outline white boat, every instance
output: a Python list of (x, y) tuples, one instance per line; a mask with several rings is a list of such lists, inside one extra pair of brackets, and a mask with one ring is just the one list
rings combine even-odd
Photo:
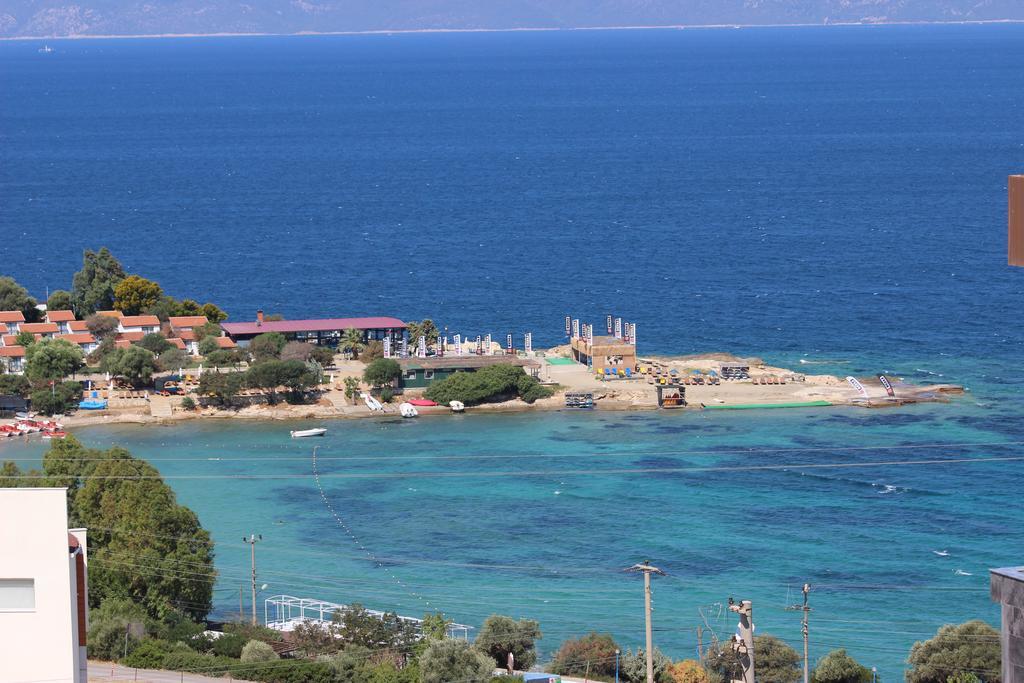
[(383, 411), (383, 406), (380, 401), (376, 399), (368, 393), (362, 391), (361, 395), (367, 407), (372, 411)]
[(450, 409), (454, 412), (462, 412), (465, 410), (465, 406), (463, 402), (457, 400), (453, 400), (449, 402)]
[(315, 437), (325, 436), (327, 428), (310, 428), (312, 429), (300, 430), (294, 430), (290, 432), (292, 438)]
[(415, 407), (411, 403), (404, 402), (399, 405), (399, 412), (403, 418), (413, 418), (418, 416), (418, 412)]
[(54, 49), (48, 46), (49, 45), (45, 45), (37, 50), (39, 51), (37, 52), (44, 54), (48, 54), (54, 52)]

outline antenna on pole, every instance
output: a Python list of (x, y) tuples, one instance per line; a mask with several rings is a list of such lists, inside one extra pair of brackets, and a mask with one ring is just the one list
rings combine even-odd
[(626, 572), (642, 572), (644, 577), (646, 655), (646, 665), (647, 683), (654, 683), (653, 654), (652, 618), (651, 614), (652, 610), (651, 600), (652, 596), (650, 580), (651, 574), (666, 575), (666, 573), (658, 568), (651, 565), (649, 560), (645, 560), (643, 563), (634, 565), (625, 569)]
[(744, 600), (737, 604), (731, 596), (728, 600), (729, 610), (740, 615), (736, 633), (732, 636), (732, 648), (737, 653), (743, 675), (741, 679), (733, 679), (738, 683), (755, 683), (754, 666), (754, 649), (752, 611), (752, 601)]
[(803, 683), (809, 683), (809, 630), (808, 619), (811, 609), (809, 606), (809, 594), (811, 587), (809, 583), (805, 583), (802, 588), (803, 600), (803, 605), (792, 605), (786, 608), (789, 611), (802, 611), (803, 663)]

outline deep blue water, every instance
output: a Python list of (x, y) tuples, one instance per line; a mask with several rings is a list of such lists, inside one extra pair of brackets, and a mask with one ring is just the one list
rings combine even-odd
[[(657, 586), (658, 643), (677, 657), (693, 651), (699, 605), (753, 596), (761, 630), (799, 642), (798, 615), (784, 611), (805, 579), (816, 584), (812, 659), (839, 645), (895, 680), (911, 643), (948, 621), (999, 617), (987, 594), (987, 567), (1019, 563), (1024, 542), (1020, 463), (822, 469), (617, 472), (692, 464), (795, 464), (908, 459), (937, 450), (843, 451), (844, 447), (1000, 442), (1007, 446), (944, 447), (936, 457), (1014, 455), (1024, 439), (1021, 363), (1024, 329), (1014, 321), (1024, 292), (1024, 272), (1005, 266), (1006, 176), (1024, 166), (1024, 26), (546, 33), (225, 39), (58, 41), (51, 55), (39, 55), (36, 43), (0, 43), (0, 225), (2, 268), (38, 294), (68, 285), (84, 248), (109, 245), (130, 269), (160, 281), (169, 293), (217, 301), (239, 321), (260, 308), (290, 316), (388, 314), (412, 319), (428, 316), (463, 334), (532, 330), (537, 344), (559, 343), (564, 314), (599, 320), (610, 311), (637, 322), (642, 352), (735, 351), (842, 373), (886, 370), (916, 381), (961, 381), (972, 391), (955, 403), (876, 413), (850, 410), (692, 415), (513, 416), (334, 425), (324, 449), (326, 473), (471, 472), (474, 476), (324, 480), (355, 534), (433, 605), (471, 624), (495, 610), (540, 618), (549, 652), (565, 636), (603, 628), (631, 647), (643, 636), (639, 587), (616, 569), (648, 556), (674, 574)], [(326, 511), (311, 480), (306, 448), (289, 443), (282, 425), (193, 425), (173, 428), (83, 430), (90, 444), (124, 443), (170, 476), (248, 472), (302, 476), (262, 481), (172, 479), (218, 541), (218, 611), (230, 611), (249, 559), (240, 535), (264, 532), (269, 589), (419, 612), (423, 604), (364, 560)], [(206, 461), (228, 455), (245, 458), (290, 455), (297, 461)], [(40, 445), (18, 450), (4, 443), (0, 456), (38, 457)], [(727, 636), (732, 620), (715, 615), (709, 624)]]

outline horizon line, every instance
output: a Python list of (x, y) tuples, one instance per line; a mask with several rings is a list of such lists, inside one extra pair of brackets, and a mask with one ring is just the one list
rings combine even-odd
[(746, 24), (740, 23), (601, 26), (555, 27), (461, 28), (383, 29), (336, 31), (257, 32), (164, 33), (148, 34), (92, 34), (13, 36), (1, 36), (0, 42), (55, 40), (153, 39), (209, 38), (277, 37), (389, 35), (449, 33), (485, 33), (603, 31), (686, 30), (704, 30), (774, 28), (878, 27), (897, 26), (964, 25), (1024, 24), (1024, 18), (1017, 19), (869, 21), (822, 22)]

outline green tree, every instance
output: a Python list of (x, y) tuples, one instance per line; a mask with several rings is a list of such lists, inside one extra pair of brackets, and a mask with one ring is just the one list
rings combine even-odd
[(184, 396), (181, 401), (180, 405), (183, 410), (188, 411), (192, 411), (196, 409), (196, 403), (194, 399), (190, 396)]
[(872, 683), (872, 671), (859, 663), (846, 653), (846, 649), (837, 649), (831, 651), (818, 661), (812, 675), (812, 682), (817, 683)]
[(374, 387), (381, 387), (390, 386), (401, 377), (402, 371), (398, 362), (392, 359), (379, 358), (368, 364), (364, 370), (363, 377), (364, 381)]
[(415, 628), (410, 624), (402, 620), (394, 613), (385, 613), (381, 615), (372, 615), (357, 602), (343, 612), (335, 612), (333, 619), (336, 625), (335, 634), (347, 644), (357, 645), (377, 650), (384, 649), (404, 649), (416, 642), (417, 636)]
[(207, 396), (217, 405), (224, 407), (229, 407), (233, 405), (234, 400), (243, 386), (244, 374), (236, 372), (225, 373), (215, 372), (205, 372), (200, 378), (198, 391), (200, 395)]
[[(131, 632), (130, 625), (135, 624), (144, 632), (152, 627), (151, 619), (144, 608), (126, 598), (111, 597), (91, 609), (89, 615), (89, 626), (87, 642), (88, 658), (116, 661), (122, 657), (127, 649), (130, 654), (141, 644), (141, 638)], [(90, 536), (89, 549), (91, 555), (93, 542)], [(93, 582), (90, 570), (90, 590)]]
[(201, 341), (208, 337), (218, 337), (222, 335), (222, 329), (219, 324), (209, 321), (208, 322), (200, 326), (193, 328), (193, 332), (195, 335), (197, 340)]
[(156, 368), (163, 372), (171, 372), (187, 366), (190, 360), (186, 353), (176, 348), (172, 347), (159, 354), (155, 361)]
[(434, 322), (430, 319), (425, 319), (419, 322), (413, 321), (407, 323), (407, 332), (409, 336), (410, 343), (414, 348), (418, 343), (419, 336), (424, 336), (428, 347), (436, 344), (440, 332)]
[(243, 663), (264, 662), (274, 661), (280, 658), (270, 645), (260, 640), (249, 640), (243, 647), (240, 655), (240, 659)]
[(349, 376), (344, 378), (343, 382), (344, 384), (344, 394), (349, 400), (355, 402), (356, 397), (360, 395), (360, 385), (359, 380), (354, 377)]
[(444, 405), (453, 400), (461, 401), (467, 405), (508, 400), (518, 397), (528, 403), (551, 395), (551, 389), (543, 386), (534, 378), (526, 374), (521, 367), (509, 364), (498, 364), (470, 372), (457, 372), (447, 378), (433, 383), (425, 393), (425, 397)]
[(103, 359), (100, 365), (101, 370), (123, 378), (136, 387), (144, 386), (149, 384), (156, 369), (155, 357), (151, 352), (139, 346), (133, 345), (125, 348), (116, 348)]
[(198, 344), (198, 351), (201, 356), (206, 357), (220, 349), (220, 348), (217, 342), (217, 338), (213, 336), (205, 336)]
[(243, 353), (236, 349), (219, 349), (206, 354), (204, 357), (205, 362), (210, 366), (215, 367), (234, 367), (239, 365), (245, 358)]
[(256, 336), (251, 342), (248, 348), (253, 357), (255, 362), (260, 362), (273, 359), (279, 359), (282, 350), (287, 342), (286, 338), (282, 334), (275, 332), (268, 332)]
[(80, 347), (64, 340), (58, 339), (43, 339), (26, 348), (26, 363), (25, 374), (29, 380), (38, 384), (61, 380), (75, 372), (84, 365), (84, 357)]
[[(644, 683), (646, 679), (646, 651), (639, 647), (635, 652), (628, 650), (620, 657), (620, 671), (622, 678), (631, 683)], [(656, 647), (651, 650), (656, 683), (672, 683), (670, 669), (672, 661)]]
[(141, 606), (154, 619), (163, 619), (178, 611), (198, 621), (210, 611), (215, 574), (211, 539), (191, 510), (177, 503), (174, 492), (164, 482), (155, 468), (118, 447), (105, 451), (86, 448), (71, 435), (62, 440), (55, 440), (44, 456), (43, 466), (48, 485), (68, 487), (69, 526), (89, 528), (89, 604), (95, 608), (110, 598), (125, 598)]
[(63, 290), (55, 290), (50, 294), (46, 303), (48, 311), (68, 310), (72, 310), (73, 306), (70, 292)]
[(228, 314), (214, 304), (208, 302), (202, 305), (200, 308), (199, 314), (204, 316), (212, 323), (216, 324), (222, 322), (228, 318)]
[(930, 640), (914, 643), (907, 660), (910, 667), (905, 674), (906, 683), (946, 683), (947, 679), (964, 674), (977, 674), (987, 683), (1001, 683), (1001, 655), (998, 631), (988, 624), (980, 620), (975, 620), (956, 625), (944, 625)]
[(55, 382), (53, 386), (40, 387), (31, 393), (32, 409), (45, 415), (66, 414), (76, 407), (82, 396), (82, 386), (77, 382)]
[(22, 375), (12, 374), (0, 374), (0, 395), (9, 396), (25, 396), (29, 393), (30, 385), (29, 380)]
[(105, 358), (117, 348), (113, 337), (109, 337), (100, 341), (99, 345), (87, 356), (87, 361), (90, 366), (99, 366)]
[(358, 358), (361, 350), (365, 347), (364, 341), (364, 332), (351, 328), (344, 331), (339, 343), (340, 348), (350, 354), (353, 359)]
[(37, 341), (35, 334), (23, 330), (16, 335), (15, 343), (27, 349)]
[(495, 666), (492, 658), (478, 650), (467, 642), (459, 639), (446, 639), (431, 642), (420, 656), (419, 665), (422, 683), (446, 683), (450, 681), (457, 681), (461, 683), (486, 683), (490, 681)]
[(564, 641), (554, 655), (550, 668), (553, 673), (569, 676), (585, 675), (598, 676), (613, 676), (615, 671), (615, 654), (620, 648), (611, 635), (592, 632), (582, 637)]
[(36, 308), (37, 303), (35, 299), (28, 294), (27, 290), (16, 282), (13, 278), (6, 276), (0, 276), (0, 311), (21, 311), (27, 321), (31, 322), (39, 319), (39, 312)]
[(421, 623), (421, 632), (424, 639), (428, 642), (442, 640), (447, 637), (448, 628), (453, 622), (449, 618), (448, 620), (442, 612), (438, 611), (425, 614)]
[(476, 647), (490, 656), (498, 667), (505, 667), (509, 652), (513, 654), (516, 667), (522, 670), (529, 670), (536, 661), (536, 641), (542, 637), (538, 621), (525, 619), (515, 620), (505, 615), (491, 615), (485, 620), (475, 641)]
[(160, 333), (148, 333), (138, 343), (139, 346), (151, 352), (156, 355), (160, 355), (163, 352), (174, 348), (170, 341)]
[(800, 656), (795, 650), (780, 639), (766, 634), (754, 637), (755, 659), (755, 667), (758, 679), (767, 683), (796, 683), (801, 677)]
[(157, 283), (134, 274), (126, 277), (116, 284), (114, 288), (114, 308), (121, 311), (127, 315), (138, 315), (148, 310), (159, 302), (163, 296), (163, 291)]
[(267, 360), (251, 367), (246, 373), (245, 382), (247, 386), (260, 389), (268, 392), (268, 401), (273, 404), (278, 401), (277, 390), (282, 387), (286, 389), (288, 402), (300, 402), (304, 392), (311, 388), (315, 383), (315, 378), (305, 363), (294, 361)]
[(97, 252), (86, 250), (83, 256), (83, 268), (74, 275), (71, 294), (73, 309), (80, 319), (93, 314), (99, 310), (111, 310), (114, 304), (114, 289), (120, 281), (124, 279), (126, 274), (122, 266), (105, 246)]
[(383, 358), (384, 354), (383, 342), (380, 340), (373, 340), (364, 345), (363, 349), (359, 353), (357, 358), (365, 364), (369, 364), (375, 360)]

